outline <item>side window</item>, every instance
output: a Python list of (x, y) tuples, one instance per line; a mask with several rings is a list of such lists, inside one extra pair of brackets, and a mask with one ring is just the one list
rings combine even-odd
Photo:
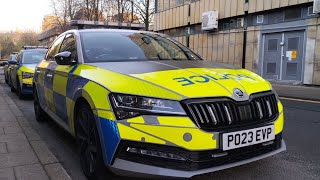
[(48, 61), (54, 61), (54, 57), (58, 52), (62, 41), (64, 37), (65, 36), (62, 36), (60, 37), (54, 41), (54, 42), (49, 49), (46, 55), (46, 58), (44, 58)]
[(18, 64), (22, 63), (20, 62), (21, 60), (22, 53), (20, 53), (15, 57), (17, 58), (15, 58)]
[(73, 34), (67, 34), (61, 45), (60, 51), (58, 52), (62, 52), (67, 51), (71, 52), (71, 59), (77, 61), (77, 57), (76, 42), (75, 38)]

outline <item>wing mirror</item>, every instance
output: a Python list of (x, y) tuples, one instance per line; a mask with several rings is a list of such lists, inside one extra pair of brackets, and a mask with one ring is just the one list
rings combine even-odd
[(73, 65), (77, 62), (75, 61), (71, 58), (71, 55), (72, 53), (68, 51), (64, 51), (64, 52), (59, 53), (54, 56), (54, 58), (57, 64), (60, 65)]
[(16, 65), (17, 63), (17, 61), (15, 60), (10, 60), (9, 59), (8, 64), (12, 65)]

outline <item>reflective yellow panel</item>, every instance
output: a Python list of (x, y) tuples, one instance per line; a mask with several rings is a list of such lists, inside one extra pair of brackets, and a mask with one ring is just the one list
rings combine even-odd
[(191, 150), (202, 150), (215, 149), (217, 146), (216, 142), (217, 143), (216, 139), (214, 139), (214, 134), (205, 132), (195, 128), (183, 128), (173, 127), (155, 126), (149, 125), (135, 124), (131, 124), (131, 126), (142, 131), (165, 140), (178, 146)]

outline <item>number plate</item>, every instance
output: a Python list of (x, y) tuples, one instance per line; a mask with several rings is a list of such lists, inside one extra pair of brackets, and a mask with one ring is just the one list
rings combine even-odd
[(223, 150), (227, 150), (239, 148), (252, 145), (261, 143), (273, 140), (275, 139), (274, 129), (274, 125), (269, 125), (271, 126), (268, 126), (252, 129), (241, 131), (240, 131), (222, 134)]

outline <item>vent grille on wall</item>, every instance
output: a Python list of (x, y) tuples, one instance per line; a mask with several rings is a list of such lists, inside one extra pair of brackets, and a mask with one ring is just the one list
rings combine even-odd
[(264, 22), (264, 16), (262, 15), (258, 15), (257, 18), (257, 23), (261, 24), (262, 23)]
[(314, 14), (319, 13), (320, 13), (320, 0), (314, 0), (313, 8), (313, 12)]

